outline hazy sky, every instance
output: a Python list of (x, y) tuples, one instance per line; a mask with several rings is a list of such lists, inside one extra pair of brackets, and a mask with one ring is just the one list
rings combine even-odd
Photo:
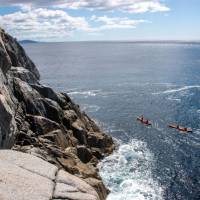
[(30, 39), (42, 41), (68, 41), (91, 40), (200, 40), (200, 0), (0, 0), (0, 26), (19, 39)]

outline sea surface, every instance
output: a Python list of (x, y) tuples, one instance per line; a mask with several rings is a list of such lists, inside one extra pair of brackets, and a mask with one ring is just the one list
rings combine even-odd
[[(104, 159), (99, 165), (100, 173), (106, 185), (111, 190), (108, 200), (192, 200), (200, 199), (200, 43), (154, 43), (114, 42), (72, 42), (70, 43), (49, 43), (25, 44), (24, 46), (28, 54), (38, 67), (41, 74), (41, 82), (59, 91), (67, 92), (73, 100), (80, 105), (82, 110), (88, 113), (100, 126), (104, 131), (113, 136), (118, 146), (117, 150), (110, 156)], [(176, 122), (181, 125), (193, 128), (193, 133), (186, 134), (170, 129), (167, 125), (172, 122)], [(152, 127), (147, 127), (136, 121), (136, 117), (142, 114), (146, 118), (152, 121)]]

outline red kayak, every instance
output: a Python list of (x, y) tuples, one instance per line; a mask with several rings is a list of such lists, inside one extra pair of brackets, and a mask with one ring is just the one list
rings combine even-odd
[(148, 120), (146, 120), (141, 117), (137, 117), (137, 120), (141, 122), (143, 124), (147, 126), (149, 126), (153, 124)]
[(173, 128), (179, 131), (184, 132), (192, 132), (192, 129), (190, 128), (180, 126), (176, 124), (169, 124), (168, 127)]

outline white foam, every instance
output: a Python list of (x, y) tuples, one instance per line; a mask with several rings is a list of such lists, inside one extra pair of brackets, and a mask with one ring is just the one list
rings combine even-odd
[(200, 114), (200, 110), (199, 108), (196, 112)]
[(169, 94), (178, 92), (190, 89), (199, 88), (200, 88), (200, 86), (199, 85), (195, 85), (193, 86), (185, 86), (180, 88), (174, 89), (164, 90), (166, 91), (161, 92), (153, 93), (154, 95), (157, 94)]
[(77, 91), (69, 92), (68, 94), (73, 96), (74, 95), (83, 95), (84, 97), (95, 96), (102, 91), (100, 90), (89, 90), (85, 91)]
[(82, 110), (88, 112), (92, 113), (97, 112), (100, 110), (100, 106), (94, 105), (85, 104), (83, 105), (82, 106)]
[(169, 97), (168, 100), (173, 101), (181, 102), (181, 100), (182, 99), (178, 98)]
[(145, 143), (137, 140), (133, 140), (127, 144), (123, 144), (119, 146), (119, 149), (110, 156), (106, 158), (99, 164), (100, 174), (104, 182), (111, 192), (106, 200), (159, 200), (163, 199), (163, 189), (156, 180), (153, 179), (152, 172), (154, 161), (154, 157), (152, 153), (148, 149)]

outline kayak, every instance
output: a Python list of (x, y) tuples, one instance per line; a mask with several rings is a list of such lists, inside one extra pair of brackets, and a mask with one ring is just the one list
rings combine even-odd
[(141, 117), (137, 117), (137, 120), (141, 122), (143, 124), (147, 126), (149, 126), (153, 124), (151, 122), (144, 119), (143, 118), (143, 121)]
[(185, 130), (185, 127), (180, 127), (176, 130), (178, 130), (182, 132), (192, 132), (192, 129), (190, 128), (186, 128)]
[(181, 126), (177, 127), (179, 126), (176, 124), (169, 124), (168, 127), (173, 128), (179, 131), (184, 132), (192, 132), (192, 129), (190, 128), (186, 128)]
[(177, 129), (177, 124), (169, 124), (168, 127)]

